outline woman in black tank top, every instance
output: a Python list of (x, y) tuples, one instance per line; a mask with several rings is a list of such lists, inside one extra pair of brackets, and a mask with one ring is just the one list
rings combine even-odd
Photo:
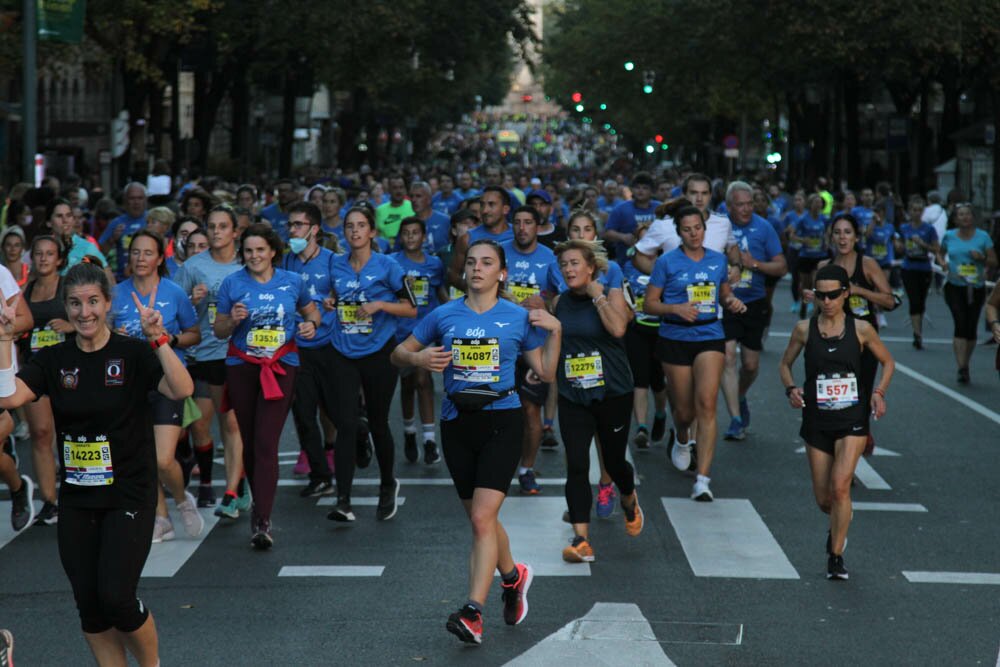
[[(869, 414), (877, 419), (885, 413), (885, 393), (894, 371), (894, 361), (872, 325), (848, 314), (844, 307), (852, 287), (847, 271), (838, 265), (826, 265), (817, 272), (815, 296), (818, 307), (815, 317), (797, 324), (779, 366), (780, 375), (792, 408), (803, 409), (801, 436), (806, 443), (816, 502), (822, 511), (830, 515), (830, 531), (827, 542), (828, 579), (847, 579), (842, 557), (852, 513), (850, 491), (855, 469), (865, 447)], [(878, 388), (868, 392), (861, 378), (863, 353), (867, 349), (884, 368)], [(804, 348), (806, 376), (803, 387), (796, 387), (791, 366)]]

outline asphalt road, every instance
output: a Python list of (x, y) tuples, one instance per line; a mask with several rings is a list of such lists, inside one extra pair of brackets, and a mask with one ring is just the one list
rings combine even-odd
[[(634, 454), (647, 526), (637, 539), (625, 536), (620, 510), (609, 520), (596, 520), (591, 532), (598, 560), (589, 566), (561, 564), (559, 553), (572, 531), (561, 522), (564, 463), (558, 451), (540, 454), (541, 497), (520, 498), (515, 484), (504, 511), (516, 557), (533, 563), (538, 573), (529, 595), (531, 612), (523, 624), (511, 629), (501, 622), (498, 584), (487, 603), (484, 645), (466, 648), (443, 629), (447, 615), (465, 601), (469, 530), (443, 465), (396, 463), (405, 500), (394, 521), (376, 523), (373, 506), (355, 507), (359, 521), (347, 528), (325, 520), (326, 509), (300, 497), (290, 470), (298, 444), (289, 423), (282, 439), (282, 479), (274, 519), (275, 548), (266, 554), (250, 551), (248, 519), (212, 526), (200, 540), (179, 539), (153, 548), (150, 563), (171, 576), (143, 577), (139, 594), (156, 615), (163, 665), (502, 664), (524, 655), (519, 664), (830, 665), (1000, 665), (1000, 558), (998, 554), (1000, 443), (1000, 382), (991, 364), (995, 348), (980, 348), (973, 359), (971, 386), (957, 386), (950, 342), (951, 322), (940, 296), (932, 296), (923, 352), (911, 348), (905, 311), (889, 314), (888, 344), (900, 367), (888, 393), (889, 414), (874, 427), (879, 452), (860, 473), (852, 498), (858, 505), (845, 557), (852, 579), (835, 583), (825, 580), (826, 517), (814, 506), (796, 412), (788, 407), (775, 369), (793, 323), (785, 282), (781, 284), (760, 378), (749, 394), (752, 418), (749, 438), (741, 443), (720, 442), (712, 477), (717, 502), (710, 506), (687, 500), (693, 479), (672, 470), (663, 443)], [(12, 539), (7, 525), (0, 532), (0, 626), (14, 631), (18, 665), (90, 664), (69, 587), (59, 564), (53, 528), (35, 527)], [(332, 576), (282, 576), (284, 567), (356, 566)], [(30, 443), (19, 443), (23, 468), (30, 471)], [(393, 427), (401, 453), (402, 428), (398, 410), (393, 411)], [(376, 495), (375, 485), (359, 486), (354, 496)], [(374, 466), (361, 474), (374, 485)], [(720, 428), (729, 422), (721, 407)]]

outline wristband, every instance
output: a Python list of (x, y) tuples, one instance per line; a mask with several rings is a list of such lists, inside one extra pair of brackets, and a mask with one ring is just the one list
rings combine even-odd
[(882, 397), (883, 400), (885, 400), (885, 395), (884, 391), (880, 388), (876, 387), (873, 391), (874, 394), (877, 394)]
[(791, 394), (793, 390), (797, 389), (798, 387), (794, 385), (792, 385), (785, 388), (785, 393), (786, 397), (790, 397)]
[(16, 376), (13, 363), (12, 363), (11, 367), (6, 369), (0, 369), (0, 398), (5, 398), (14, 395), (16, 391)]
[(149, 341), (152, 349), (156, 350), (163, 346), (168, 344), (171, 338), (165, 333), (160, 335), (157, 339)]

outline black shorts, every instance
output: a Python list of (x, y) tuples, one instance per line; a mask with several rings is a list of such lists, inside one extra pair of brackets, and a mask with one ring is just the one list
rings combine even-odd
[(548, 397), (550, 385), (552, 383), (543, 383), (531, 384), (526, 381), (525, 377), (529, 370), (529, 366), (519, 359), (516, 365), (515, 372), (515, 385), (522, 401), (527, 401), (538, 406), (544, 406)]
[(763, 349), (763, 331), (767, 327), (770, 310), (766, 298), (762, 298), (747, 304), (747, 310), (741, 314), (736, 314), (726, 310), (723, 319), (723, 327), (726, 341), (735, 340), (748, 349), (759, 351)]
[(781, 280), (781, 276), (777, 276), (765, 275), (765, 288), (771, 288), (775, 286)]
[(807, 445), (833, 456), (835, 452), (835, 441), (848, 436), (859, 436), (866, 437), (869, 433), (869, 426), (866, 420), (847, 428), (830, 430), (814, 428), (809, 426), (804, 419), (799, 435)]
[(151, 391), (149, 394), (149, 400), (152, 410), (153, 426), (164, 425), (181, 426), (183, 421), (184, 407), (184, 400), (171, 400), (158, 391)]
[(665, 381), (663, 371), (655, 352), (657, 344), (660, 339), (658, 333), (659, 327), (640, 324), (633, 321), (627, 327), (625, 337), (626, 352), (636, 388), (647, 388), (657, 393), (665, 389)]
[(679, 366), (692, 366), (697, 356), (704, 352), (717, 352), (725, 354), (725, 340), (721, 339), (698, 341), (679, 341), (660, 337), (656, 346), (656, 356), (662, 363)]
[(799, 274), (809, 274), (817, 270), (818, 264), (824, 258), (803, 257), (799, 256), (797, 266), (797, 270)]
[(217, 386), (223, 386), (226, 380), (225, 359), (201, 361), (193, 363), (188, 366), (188, 370), (191, 376), (194, 381), (202, 381), (210, 385)]
[(522, 408), (498, 410), (483, 410), (475, 412), (462, 412), (454, 419), (441, 422), (442, 448), (445, 460), (459, 497), (464, 500), (472, 499), (475, 488), (485, 488), (507, 493), (521, 457), (523, 418)]

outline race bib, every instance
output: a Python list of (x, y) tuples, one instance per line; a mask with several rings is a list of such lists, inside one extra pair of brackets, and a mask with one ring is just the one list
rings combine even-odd
[(208, 315), (208, 319), (209, 325), (214, 325), (217, 315), (217, 304), (214, 302), (209, 302), (207, 310)]
[(807, 237), (803, 239), (804, 243), (804, 247), (810, 250), (820, 250), (822, 247), (822, 238), (818, 237)]
[(858, 404), (859, 398), (857, 379), (853, 373), (849, 373), (842, 376), (835, 374), (830, 378), (820, 375), (816, 381), (817, 409), (831, 411), (847, 409)]
[(957, 275), (970, 284), (977, 284), (979, 281), (979, 271), (976, 264), (959, 264), (957, 270)]
[(42, 348), (52, 346), (64, 342), (65, 335), (48, 328), (37, 328), (32, 331), (30, 342), (30, 348), (33, 353)]
[(373, 323), (372, 316), (361, 312), (360, 308), (363, 304), (360, 302), (354, 302), (340, 301), (337, 306), (338, 318), (343, 332), (347, 334), (368, 334), (372, 333), (372, 327)]
[(883, 244), (873, 244), (871, 247), (871, 256), (876, 259), (885, 259), (888, 255), (888, 249), (887, 245)]
[(253, 328), (247, 333), (246, 340), (248, 354), (255, 356), (272, 357), (280, 347), (282, 347), (285, 343), (286, 336), (284, 328), (280, 326), (272, 327), (257, 327)]
[(700, 314), (715, 314), (717, 304), (716, 287), (715, 283), (700, 282), (686, 286), (687, 294), (689, 302), (695, 305)]
[(636, 296), (635, 304), (636, 322), (649, 326), (658, 326), (660, 322), (660, 318), (656, 316), (645, 313), (644, 310), (645, 294)]
[(93, 438), (88, 438), (84, 436), (75, 437), (65, 436), (63, 446), (63, 462), (66, 479), (66, 483), (78, 486), (106, 486), (114, 483), (114, 474), (109, 441), (105, 435), (100, 435)]
[(743, 268), (740, 275), (740, 279), (735, 287), (740, 288), (750, 288), (752, 284), (753, 275), (753, 271), (748, 268)]
[(452, 343), (452, 357), (453, 379), (473, 383), (485, 383), (500, 382), (500, 346), (498, 338), (467, 339), (463, 338), (453, 338)]
[(868, 300), (858, 295), (851, 295), (849, 298), (849, 306), (852, 313), (855, 317), (865, 317), (871, 314), (868, 306)]
[(905, 246), (907, 258), (916, 259), (927, 259), (927, 251), (918, 245), (916, 237), (911, 237), (906, 240)]
[(588, 389), (605, 385), (602, 359), (599, 351), (594, 351), (588, 354), (580, 353), (576, 355), (566, 355), (564, 362), (565, 376), (572, 387), (580, 389)]
[(540, 288), (536, 285), (525, 282), (512, 282), (508, 285), (508, 289), (514, 298), (516, 302), (520, 303), (531, 297), (540, 295)]
[(429, 279), (425, 277), (412, 277), (410, 284), (412, 292), (418, 306), (426, 306), (429, 302), (429, 292), (430, 286)]
[(459, 290), (453, 286), (449, 286), (449, 299), (452, 300), (463, 298), (465, 294), (463, 291)]

